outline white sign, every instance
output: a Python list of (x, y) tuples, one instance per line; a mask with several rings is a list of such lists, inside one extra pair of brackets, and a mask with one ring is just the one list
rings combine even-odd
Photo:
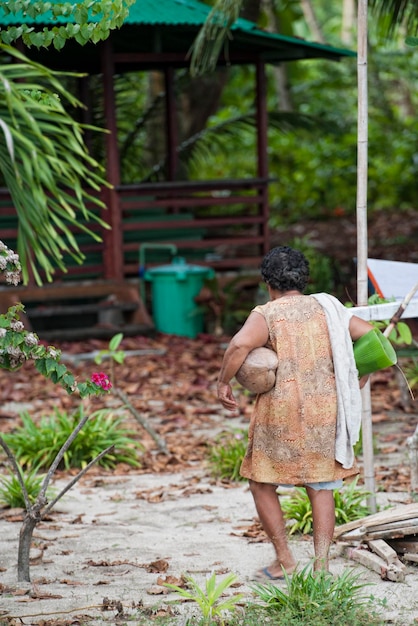
[[(405, 297), (418, 282), (418, 264), (412, 263), (394, 261), (375, 259), (368, 259), (367, 265), (368, 269), (368, 277), (377, 294), (384, 298), (389, 300), (395, 298), (398, 302), (402, 301)], [(413, 300), (418, 300), (418, 291), (414, 296)]]

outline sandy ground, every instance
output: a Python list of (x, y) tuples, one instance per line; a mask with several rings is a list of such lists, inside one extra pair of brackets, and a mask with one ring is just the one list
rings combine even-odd
[[(243, 534), (256, 520), (251, 496), (245, 484), (228, 488), (212, 482), (197, 468), (178, 474), (140, 474), (87, 476), (68, 493), (51, 514), (51, 519), (39, 525), (35, 531), (30, 584), (18, 584), (16, 566), (20, 523), (9, 516), (2, 516), (0, 540), (0, 624), (113, 624), (121, 614), (133, 620), (140, 605), (154, 608), (175, 599), (173, 594), (163, 594), (162, 581), (180, 578), (182, 574), (191, 575), (201, 583), (214, 571), (220, 577), (230, 571), (237, 575), (239, 585), (230, 592), (243, 592), (248, 599), (252, 597), (251, 587), (255, 571), (272, 560), (272, 551), (269, 543), (253, 542)], [(333, 544), (331, 570), (336, 575), (345, 569), (356, 567), (363, 582), (367, 583), (366, 594), (385, 601), (388, 606), (382, 610), (389, 622), (404, 626), (418, 622), (418, 566), (408, 566), (405, 582), (397, 583), (381, 580), (379, 575), (351, 561), (343, 550), (343, 544)], [(312, 539), (292, 538), (293, 549), (301, 565), (308, 565), (312, 556)], [(406, 494), (378, 494), (378, 504), (401, 506)], [(178, 624), (184, 623), (184, 614), (193, 610), (189, 604), (181, 606)], [(103, 602), (109, 610), (103, 611)]]

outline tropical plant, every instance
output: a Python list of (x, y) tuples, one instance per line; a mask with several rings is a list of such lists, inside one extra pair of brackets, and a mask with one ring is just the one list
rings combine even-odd
[[(134, 439), (135, 433), (121, 426), (123, 421), (122, 417), (115, 419), (114, 412), (109, 409), (103, 409), (92, 413), (82, 430), (67, 451), (63, 454), (62, 464), (65, 469), (85, 467), (91, 460), (105, 449), (113, 445), (113, 451), (101, 459), (100, 465), (107, 469), (113, 469), (117, 463), (123, 462), (136, 467), (140, 467), (137, 454), (143, 450), (142, 445)], [(36, 467), (41, 468), (49, 468), (62, 447), (77, 425), (84, 417), (84, 410), (80, 407), (71, 415), (56, 408), (52, 416), (42, 416), (39, 422), (35, 423), (26, 410), (20, 415), (23, 424), (11, 433), (3, 434), (3, 439), (22, 466), (30, 468)]]
[[(334, 490), (335, 516), (335, 521), (337, 525), (341, 524), (364, 517), (370, 513), (370, 509), (363, 503), (369, 492), (358, 486), (358, 477), (351, 482), (346, 484), (341, 490)], [(282, 499), (281, 504), (284, 516), (287, 520), (292, 521), (288, 531), (290, 535), (297, 533), (308, 534), (313, 530), (313, 521), (311, 505), (309, 498), (305, 489), (300, 487), (296, 487), (291, 495)]]
[[(23, 308), (22, 304), (9, 308), (7, 314), (0, 314), (0, 367), (13, 371), (19, 369), (26, 360), (33, 360), (39, 372), (54, 382), (61, 384), (69, 394), (77, 390), (82, 397), (110, 391), (111, 384), (106, 374), (102, 372), (93, 374), (92, 379), (83, 383), (77, 383), (74, 377), (60, 361), (61, 353), (51, 346), (40, 346), (36, 335), (25, 330), (18, 314)], [(0, 436), (0, 445), (6, 454), (15, 477), (20, 486), (26, 512), (19, 536), (18, 561), (18, 581), (30, 581), (30, 551), (33, 532), (37, 523), (43, 519), (59, 499), (73, 486), (90, 467), (112, 451), (113, 445), (101, 450), (49, 503), (46, 496), (51, 478), (67, 452), (72, 443), (88, 420), (88, 416), (82, 416), (58, 450), (46, 475), (42, 478), (39, 491), (35, 496), (33, 488), (37, 488), (36, 481), (29, 481), (26, 487), (22, 471), (6, 441), (7, 435)], [(19, 257), (0, 241), (0, 272), (4, 273), (6, 284), (19, 284), (21, 267)]]
[(243, 594), (237, 594), (225, 599), (221, 599), (224, 592), (236, 581), (236, 577), (232, 572), (224, 577), (221, 581), (217, 583), (215, 571), (206, 579), (204, 588), (202, 588), (194, 578), (190, 576), (184, 576), (188, 586), (188, 589), (172, 584), (167, 583), (163, 584), (168, 588), (176, 592), (183, 598), (197, 603), (201, 611), (203, 619), (204, 626), (210, 626), (217, 617), (221, 620), (221, 624), (225, 623), (222, 618), (225, 613), (233, 612), (237, 604), (242, 598)]
[[(13, 26), (1, 30), (0, 37), (4, 43), (10, 44), (21, 38), (25, 46), (46, 47), (53, 46), (58, 50), (62, 49), (66, 42), (70, 39), (74, 39), (78, 44), (83, 45), (90, 41), (96, 43), (107, 38), (112, 30), (121, 26), (129, 11), (129, 6), (133, 4), (134, 0), (82, 0), (71, 2), (56, 0), (49, 2), (34, 0), (27, 2), (20, 0), (10, 0), (6, 3), (2, 3), (2, 10), (5, 15), (15, 15), (21, 19), (18, 26)], [(36, 19), (44, 15), (48, 17), (47, 24), (38, 29), (31, 24), (26, 23), (27, 18)], [(59, 25), (53, 21), (59, 19)], [(55, 23), (49, 27), (48, 23)]]
[(413, 357), (409, 362), (404, 365), (403, 371), (407, 379), (409, 385), (412, 391), (418, 389), (418, 358)]
[(285, 586), (284, 590), (272, 584), (257, 584), (254, 588), (255, 593), (264, 602), (269, 615), (274, 617), (276, 626), (298, 626), (302, 624), (314, 624), (318, 626), (383, 626), (384, 620), (378, 616), (372, 598), (364, 594), (364, 590), (367, 585), (359, 582), (359, 574), (354, 570), (347, 570), (339, 576), (333, 576), (326, 572), (313, 572), (309, 565), (303, 569), (295, 572), (291, 576), (285, 575)]
[(223, 480), (238, 481), (243, 480), (239, 471), (247, 446), (247, 431), (242, 430), (238, 430), (233, 432), (223, 432), (217, 438), (214, 444), (209, 447), (208, 452), (208, 461), (211, 473), (213, 477)]

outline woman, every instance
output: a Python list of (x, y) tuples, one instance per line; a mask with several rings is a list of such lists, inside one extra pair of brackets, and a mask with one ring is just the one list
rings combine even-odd
[(276, 491), (278, 485), (305, 486), (311, 503), (313, 518), (314, 570), (329, 569), (329, 551), (334, 532), (335, 516), (333, 490), (341, 487), (343, 479), (358, 474), (352, 447), (358, 439), (361, 417), (360, 386), (366, 383), (367, 377), (358, 381), (351, 342), (373, 329), (372, 325), (356, 316), (335, 298), (326, 294), (303, 295), (309, 276), (309, 263), (301, 252), (288, 247), (276, 247), (266, 255), (261, 266), (261, 275), (267, 286), (270, 300), (266, 304), (255, 307), (238, 333), (234, 336), (225, 352), (218, 381), (218, 398), (224, 407), (232, 411), (238, 408), (230, 383), (250, 351), (257, 347), (268, 346), (276, 351), (279, 361), (275, 385), (271, 391), (257, 396), (249, 430), (249, 443), (241, 468), (241, 475), (249, 480), (250, 488), (261, 523), (275, 550), (276, 557), (273, 563), (259, 572), (257, 578), (280, 579), (295, 570), (296, 562), (288, 544), (284, 518)]

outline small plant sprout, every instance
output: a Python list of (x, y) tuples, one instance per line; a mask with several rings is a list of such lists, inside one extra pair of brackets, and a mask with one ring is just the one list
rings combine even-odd
[(200, 587), (196, 580), (190, 576), (184, 577), (188, 585), (188, 589), (183, 588), (166, 582), (165, 586), (176, 592), (182, 597), (197, 603), (201, 611), (205, 626), (210, 626), (213, 619), (219, 618), (224, 625), (223, 616), (226, 613), (230, 613), (235, 611), (237, 603), (243, 598), (243, 594), (237, 594), (233, 596), (222, 600), (221, 595), (238, 580), (232, 572), (226, 576), (217, 584), (215, 571), (211, 576), (205, 580), (205, 588)]
[[(104, 359), (111, 359), (111, 380), (113, 381), (113, 390), (133, 416), (137, 421), (148, 433), (153, 439), (162, 452), (167, 453), (167, 447), (163, 440), (144, 417), (138, 413), (126, 395), (118, 386), (116, 382), (116, 372), (115, 363), (119, 364), (123, 364), (127, 355), (124, 350), (118, 349), (123, 339), (123, 333), (118, 333), (112, 337), (109, 343), (108, 349), (101, 350), (96, 355), (94, 360), (96, 364), (101, 364)], [(110, 387), (102, 387), (105, 389), (112, 387), (111, 381), (106, 382), (106, 375), (102, 373), (97, 373), (92, 376), (97, 385), (110, 385)]]
[(94, 359), (96, 364), (101, 364), (104, 359), (111, 359), (111, 379), (116, 386), (116, 376), (114, 363), (123, 364), (125, 359), (126, 355), (125, 351), (118, 349), (123, 339), (123, 333), (119, 333), (110, 338), (108, 349), (100, 350), (97, 354)]

